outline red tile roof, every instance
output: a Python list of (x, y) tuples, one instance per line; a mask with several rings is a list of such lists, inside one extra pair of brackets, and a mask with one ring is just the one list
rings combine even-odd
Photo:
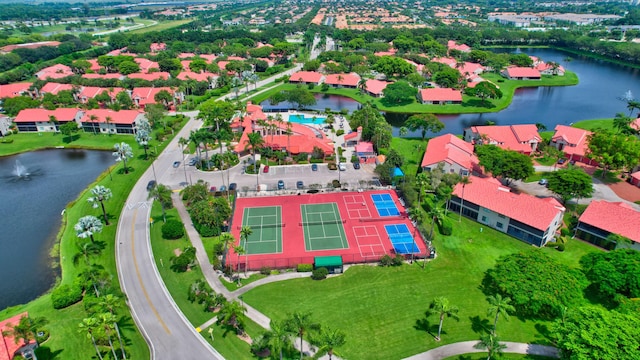
[(453, 68), (455, 67), (457, 63), (456, 59), (447, 57), (435, 57), (430, 61), (441, 63), (449, 66)]
[(97, 72), (102, 68), (99, 64), (97, 59), (90, 59), (88, 60), (87, 60), (91, 65), (90, 69), (93, 71)]
[(117, 73), (100, 74), (94, 73), (90, 73), (88, 74), (84, 74), (80, 77), (90, 79), (120, 79), (124, 77), (124, 75)]
[(314, 83), (319, 83), (321, 80), (323, 76), (321, 73), (312, 71), (300, 71), (291, 75), (289, 81), (297, 82)]
[(73, 86), (70, 84), (66, 84), (52, 83), (50, 82), (46, 84), (40, 89), (40, 93), (50, 93), (54, 95), (57, 95), (60, 91), (67, 90), (73, 90)]
[(456, 164), (470, 171), (478, 167), (479, 161), (474, 153), (474, 146), (451, 134), (440, 135), (429, 140), (425, 153), (422, 160), (421, 167), (437, 164), (444, 161), (449, 164)]
[(349, 86), (356, 87), (360, 80), (360, 76), (354, 73), (348, 74), (333, 74), (327, 75), (324, 82), (330, 85), (336, 85)]
[(156, 102), (154, 98), (157, 93), (163, 90), (167, 90), (170, 94), (174, 94), (174, 92), (171, 88), (167, 87), (139, 87), (132, 90), (131, 98), (138, 101), (138, 105), (143, 106), (147, 104), (155, 104)]
[(374, 55), (377, 56), (395, 56), (395, 55), (397, 52), (397, 50), (393, 48), (392, 48), (387, 51), (375, 52)]
[(145, 73), (154, 68), (159, 70), (159, 66), (158, 63), (145, 58), (134, 58), (134, 61), (139, 64), (140, 70), (140, 71)]
[(462, 101), (462, 95), (460, 91), (455, 89), (447, 88), (430, 88), (426, 89), (421, 89), (420, 92), (421, 99), (424, 101)]
[(369, 142), (366, 142), (362, 141), (355, 146), (355, 149), (356, 153), (374, 153), (374, 150), (373, 143)]
[[(556, 200), (552, 198), (548, 199), (543, 199), (524, 193), (516, 194), (511, 192), (509, 187), (502, 186), (495, 178), (482, 178), (474, 176), (470, 176), (471, 183), (464, 186), (464, 202), (468, 201), (508, 217), (540, 230), (544, 231), (549, 228), (559, 212), (564, 212), (565, 208)], [(459, 197), (462, 197), (462, 184), (458, 183), (454, 189), (453, 194)]]
[(50, 122), (50, 116), (54, 116), (57, 120), (62, 122), (74, 120), (76, 116), (81, 110), (76, 108), (59, 108), (54, 110), (50, 110), (38, 108), (33, 109), (27, 109), (21, 110), (13, 121), (17, 123), (22, 122), (31, 122), (35, 121), (40, 122)]
[(143, 111), (133, 110), (127, 110), (115, 111), (108, 109), (94, 109), (92, 110), (87, 110), (83, 116), (80, 122), (87, 123), (93, 123), (94, 121), (91, 120), (91, 116), (95, 116), (98, 118), (94, 122), (100, 123), (107, 123), (106, 117), (110, 117), (109, 123), (114, 124), (125, 124), (129, 125), (133, 124), (139, 115), (143, 114)]
[(42, 41), (44, 42), (40, 42), (20, 44), (8, 45), (1, 48), (0, 47), (0, 51), (5, 52), (10, 52), (14, 50), (19, 48), (34, 49), (47, 46), (52, 47), (59, 46), (61, 43), (57, 41)]
[(640, 243), (640, 213), (627, 204), (622, 202), (609, 202), (601, 200), (592, 201), (580, 217), (579, 221), (606, 231), (623, 236), (632, 240), (632, 241)]
[(158, 79), (167, 80), (170, 76), (171, 75), (167, 72), (155, 72), (153, 73), (134, 73), (127, 75), (129, 78), (136, 79), (141, 79), (149, 81), (160, 80)]
[(3, 334), (7, 331), (11, 331), (11, 325), (17, 325), (22, 317), (28, 316), (29, 313), (25, 312), (6, 319), (0, 322), (0, 360), (9, 360), (13, 359), (15, 352), (23, 346), (26, 345), (24, 340), (19, 340), (17, 344), (13, 337)]
[(633, 173), (632, 172), (631, 177), (634, 179), (638, 181), (640, 181), (640, 171), (637, 171)]
[(531, 142), (540, 143), (543, 139), (539, 136), (536, 125), (530, 124), (520, 124), (518, 125), (494, 126), (475, 126), (471, 127), (471, 131), (478, 136), (483, 136), (488, 138), (488, 142), (504, 149), (516, 151), (528, 154), (532, 152)]
[(48, 78), (55, 79), (63, 78), (69, 76), (74, 75), (70, 67), (65, 65), (57, 64), (52, 66), (42, 69), (35, 74), (38, 79), (44, 80)]
[(0, 98), (11, 98), (19, 96), (23, 93), (28, 91), (32, 84), (33, 83), (15, 83), (13, 84), (0, 85)]
[[(535, 69), (541, 72), (546, 71), (553, 71), (553, 66), (548, 63), (540, 62), (535, 67)], [(554, 71), (557, 71), (559, 73), (564, 73), (565, 71), (564, 66), (563, 68), (560, 64), (557, 69)]]
[(114, 88), (106, 88), (89, 86), (85, 86), (80, 90), (79, 97), (81, 101), (85, 101), (90, 98), (94, 98), (98, 95), (103, 93), (105, 90), (109, 94), (112, 99), (115, 99), (116, 95), (121, 92), (126, 90), (118, 87)]
[(467, 52), (471, 51), (471, 49), (468, 45), (464, 44), (458, 44), (453, 40), (449, 40), (447, 44), (448, 49), (453, 50), (457, 50), (463, 52)]
[(640, 118), (637, 118), (637, 119), (633, 121), (630, 125), (633, 129), (640, 130)]
[(178, 56), (178, 58), (183, 59), (188, 58), (192, 58), (196, 57), (196, 54), (194, 53), (180, 53)]
[(555, 128), (555, 132), (551, 140), (555, 142), (561, 141), (571, 146), (564, 146), (562, 150), (566, 155), (584, 156), (588, 148), (588, 136), (592, 133), (589, 131), (563, 125), (557, 125)]
[(481, 64), (469, 62), (465, 62), (462, 67), (458, 68), (459, 72), (464, 76), (468, 78), (481, 73), (484, 71), (484, 67)]
[(540, 78), (541, 76), (540, 72), (537, 70), (532, 68), (526, 67), (509, 67), (505, 70), (510, 78)]
[(390, 82), (383, 81), (372, 79), (370, 79), (366, 81), (366, 91), (373, 94), (377, 95), (381, 95), (386, 87), (388, 85), (392, 83)]
[(210, 79), (214, 79), (218, 77), (216, 74), (207, 72), (197, 73), (190, 71), (182, 71), (177, 77), (177, 79), (183, 80), (187, 80), (189, 79), (194, 80), (199, 82), (204, 81), (210, 81)]

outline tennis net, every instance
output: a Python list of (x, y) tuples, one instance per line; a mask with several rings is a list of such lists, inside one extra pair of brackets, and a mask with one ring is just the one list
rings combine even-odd
[(327, 221), (307, 222), (300, 222), (299, 225), (300, 226), (321, 225), (342, 224), (343, 224), (347, 221), (345, 220), (338, 219), (338, 220)]
[[(286, 227), (285, 226), (287, 225), (284, 223), (280, 223), (282, 224), (273, 224), (253, 225), (243, 225), (252, 229), (274, 228)], [(237, 229), (242, 229), (243, 226), (237, 226)]]

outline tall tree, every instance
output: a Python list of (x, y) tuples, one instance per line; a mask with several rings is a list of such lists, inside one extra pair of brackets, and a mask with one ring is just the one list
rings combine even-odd
[(95, 187), (91, 189), (91, 193), (93, 196), (88, 198), (87, 201), (92, 204), (92, 208), (98, 208), (96, 207), (101, 206), (106, 226), (110, 225), (105, 207), (104, 202), (109, 200), (112, 196), (112, 191), (104, 186), (100, 185), (96, 185)]
[(488, 353), (487, 360), (490, 360), (493, 356), (493, 358), (497, 358), (501, 355), (503, 350), (507, 347), (505, 344), (500, 343), (499, 339), (494, 331), (493, 333), (488, 333), (481, 336), (480, 342), (475, 345), (474, 344), (474, 348), (479, 349), (486, 349)]
[(320, 356), (324, 354), (329, 354), (329, 360), (331, 360), (334, 354), (339, 355), (335, 353), (335, 349), (344, 345), (346, 341), (345, 338), (345, 334), (341, 331), (337, 329), (322, 328), (318, 336), (314, 336), (312, 339), (312, 343), (319, 347), (315, 356)]
[(166, 209), (172, 207), (172, 201), (171, 197), (172, 193), (171, 189), (165, 185), (161, 184), (157, 184), (154, 188), (150, 190), (148, 195), (148, 199), (153, 199), (159, 202), (161, 206), (163, 217), (163, 222), (166, 223)]
[(421, 132), (422, 140), (424, 140), (426, 136), (427, 131), (433, 133), (439, 132), (444, 128), (444, 124), (433, 114), (416, 114), (418, 115), (413, 115), (406, 121), (405, 125), (409, 130), (414, 131), (420, 130)]
[(462, 177), (459, 183), (462, 185), (462, 192), (460, 208), (459, 215), (459, 222), (461, 222), (462, 212), (463, 212), (464, 200), (464, 194), (466, 185), (470, 184), (471, 182), (471, 180), (469, 176), (466, 176)]
[(150, 133), (146, 130), (142, 129), (138, 129), (136, 133), (135, 138), (139, 145), (143, 147), (145, 155), (145, 160), (148, 159), (148, 155), (147, 151), (149, 143), (151, 139)]
[(98, 320), (102, 331), (108, 339), (109, 346), (112, 352), (114, 359), (121, 359), (117, 356), (113, 342), (111, 336), (114, 329), (113, 324), (115, 321), (115, 316), (109, 313), (103, 313), (98, 315)]
[(494, 145), (482, 145), (476, 147), (476, 153), (480, 161), (480, 165), (484, 167), (486, 171), (497, 177), (502, 177), (508, 185), (513, 180), (521, 180), (526, 178), (534, 173), (533, 163), (529, 156), (510, 150), (504, 150)]
[(233, 327), (238, 334), (244, 333), (244, 313), (246, 312), (246, 308), (242, 304), (235, 300), (227, 302), (222, 305), (218, 313), (218, 322)]
[(270, 325), (270, 331), (266, 335), (270, 348), (273, 353), (278, 353), (280, 360), (284, 359), (283, 358), (283, 349), (291, 344), (291, 340), (290, 338), (293, 333), (290, 329), (288, 329), (285, 323), (280, 321), (271, 320)]
[(636, 165), (640, 156), (640, 141), (634, 137), (620, 134), (616, 134), (610, 130), (599, 130), (589, 135), (587, 139), (588, 142), (587, 157), (596, 161), (602, 169), (602, 177), (604, 178), (609, 170), (615, 170), (623, 168), (631, 169)]
[(99, 328), (98, 319), (94, 317), (91, 317), (83, 319), (79, 326), (78, 333), (86, 333), (86, 336), (91, 339), (93, 345), (99, 360), (103, 360), (103, 357), (99, 349), (94, 335)]
[(238, 257), (236, 271), (237, 269), (237, 280), (239, 286), (240, 284), (240, 256), (246, 253), (245, 249), (242, 245), (238, 244), (240, 245), (234, 245), (233, 248), (234, 252), (236, 253)]
[(300, 359), (304, 358), (303, 357), (303, 337), (308, 331), (318, 329), (319, 325), (312, 321), (311, 317), (311, 313), (307, 312), (304, 313), (300, 312), (294, 312), (287, 321), (288, 328), (295, 332), (299, 336), (300, 340)]
[(253, 132), (248, 134), (248, 140), (244, 150), (246, 150), (250, 147), (253, 158), (254, 168), (256, 172), (256, 187), (259, 183), (259, 173), (260, 167), (256, 161), (256, 157), (257, 149), (264, 144), (264, 140), (260, 134), (261, 133)]
[(114, 144), (114, 150), (115, 150), (112, 154), (116, 159), (117, 162), (122, 161), (124, 169), (125, 174), (128, 174), (127, 159), (129, 158), (133, 158), (133, 152), (131, 146), (124, 142)]
[(74, 265), (78, 265), (80, 262), (80, 260), (84, 260), (84, 263), (88, 266), (90, 265), (90, 261), (91, 257), (100, 255), (102, 253), (103, 247), (99, 244), (92, 242), (88, 241), (86, 242), (82, 242), (76, 244), (78, 251), (73, 257), (73, 261)]
[(103, 224), (99, 219), (94, 216), (89, 215), (87, 216), (81, 217), (75, 225), (74, 228), (79, 238), (85, 238), (89, 237), (92, 243), (94, 242), (93, 234), (102, 232)]
[(503, 95), (501, 90), (497, 86), (490, 82), (486, 81), (482, 81), (472, 88), (467, 88), (465, 91), (466, 94), (480, 98), (483, 105), (487, 104), (486, 103), (486, 99), (500, 99)]
[(562, 201), (566, 204), (571, 198), (587, 198), (591, 196), (593, 192), (593, 182), (591, 176), (578, 167), (568, 167), (570, 168), (561, 169), (548, 175), (548, 182), (547, 187), (552, 191), (561, 197)]
[(112, 294), (108, 294), (100, 298), (99, 306), (105, 311), (112, 315), (113, 325), (117, 335), (122, 355), (124, 360), (127, 359), (125, 350), (118, 324), (117, 319), (117, 309), (121, 307), (122, 303), (120, 298)]
[(228, 232), (225, 232), (220, 235), (219, 240), (223, 245), (223, 252), (222, 265), (223, 269), (226, 268), (226, 262), (227, 258), (228, 250), (235, 242), (236, 240), (232, 234)]
[(427, 311), (427, 315), (437, 314), (439, 317), (439, 322), (438, 333), (435, 340), (439, 341), (440, 339), (443, 322), (445, 317), (450, 317), (454, 319), (458, 320), (459, 318), (457, 314), (459, 310), (456, 306), (450, 304), (449, 298), (441, 297), (436, 297), (431, 303)]
[[(252, 228), (249, 226), (242, 226), (240, 233), (241, 242), (241, 246), (242, 246), (246, 255), (246, 259), (248, 262), (248, 256), (249, 254), (247, 250), (248, 248), (248, 238), (253, 232)], [(245, 262), (245, 274), (246, 272), (247, 262), (246, 264)]]
[(491, 295), (487, 299), (490, 305), (487, 311), (489, 316), (495, 316), (494, 320), (493, 329), (492, 333), (495, 335), (498, 318), (501, 316), (507, 321), (509, 317), (509, 312), (515, 312), (515, 307), (511, 304), (511, 300), (508, 296), (503, 298), (501, 294), (497, 293), (495, 296)]

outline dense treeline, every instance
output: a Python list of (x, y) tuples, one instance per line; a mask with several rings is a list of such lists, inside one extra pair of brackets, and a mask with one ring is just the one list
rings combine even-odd
[[(75, 4), (60, 2), (53, 3), (51, 2), (46, 2), (37, 5), (29, 4), (23, 4), (15, 3), (2, 5), (2, 12), (0, 12), (0, 20), (35, 21), (51, 22), (69, 18), (76, 18), (80, 15), (89, 16), (105, 16), (105, 7), (110, 3), (92, 4), (87, 3), (81, 4)], [(117, 9), (116, 8), (107, 10), (109, 14), (120, 14), (127, 10), (121, 8)]]

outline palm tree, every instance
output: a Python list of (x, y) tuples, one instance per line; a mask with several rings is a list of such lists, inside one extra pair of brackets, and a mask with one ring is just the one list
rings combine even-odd
[(335, 329), (323, 328), (320, 333), (319, 336), (314, 339), (314, 343), (318, 346), (318, 350), (316, 356), (325, 354), (325, 353), (329, 355), (329, 360), (331, 360), (336, 348), (344, 345), (346, 341), (345, 340), (345, 335), (342, 331)]
[(94, 332), (98, 329), (98, 319), (94, 317), (90, 317), (82, 320), (82, 321), (79, 325), (79, 333), (86, 333), (88, 338), (92, 339), (91, 340), (97, 355), (100, 360), (104, 360), (97, 345), (96, 340), (94, 336)]
[(259, 182), (258, 177), (259, 179), (259, 166), (256, 161), (256, 152), (259, 147), (264, 144), (264, 140), (260, 134), (261, 133), (253, 132), (248, 134), (248, 141), (246, 147), (245, 145), (245, 150), (250, 147), (252, 154), (253, 158), (254, 168), (256, 172), (256, 185), (258, 186)]
[(361, 77), (359, 81), (358, 82), (357, 87), (360, 91), (363, 94), (366, 89), (366, 85), (367, 79), (362, 77)]
[(46, 319), (41, 317), (37, 318), (31, 318), (28, 316), (22, 316), (17, 324), (7, 324), (7, 326), (10, 330), (5, 331), (1, 334), (6, 335), (13, 337), (16, 344), (19, 344), (20, 340), (24, 340), (24, 344), (28, 344), (33, 339), (38, 345), (37, 336), (37, 331), (49, 322)]
[(246, 255), (245, 270), (245, 275), (246, 273), (247, 266), (248, 260), (248, 250), (247, 252), (248, 246), (248, 238), (253, 232), (251, 227), (247, 226), (243, 226), (240, 231), (241, 245), (242, 246), (244, 247), (244, 251)]
[(93, 208), (97, 208), (99, 203), (101, 206), (105, 222), (105, 225), (109, 226), (109, 222), (105, 207), (104, 202), (108, 200), (112, 197), (112, 191), (108, 188), (101, 185), (97, 185), (91, 189), (91, 194), (94, 195), (86, 200), (92, 204)]
[(94, 256), (100, 255), (103, 249), (103, 247), (95, 243), (91, 242), (84, 242), (76, 244), (78, 251), (73, 257), (73, 261), (74, 265), (78, 265), (81, 259), (84, 259), (86, 265), (90, 265), (90, 258)]
[(239, 96), (239, 87), (242, 85), (243, 81), (238, 77), (233, 77), (231, 81), (231, 85), (234, 90), (236, 97), (235, 95), (236, 100)]
[(145, 155), (145, 160), (148, 159), (148, 155), (147, 151), (149, 142), (151, 139), (150, 132), (144, 129), (138, 129), (135, 136), (135, 140), (137, 141), (139, 145), (143, 147)]
[(133, 152), (131, 146), (125, 142), (121, 142), (120, 144), (115, 143), (114, 147), (115, 151), (112, 154), (116, 159), (117, 162), (122, 161), (123, 163), (125, 174), (128, 174), (128, 169), (126, 161), (127, 161), (127, 158), (133, 158)]
[(424, 191), (424, 187), (428, 182), (428, 177), (426, 173), (424, 172), (420, 172), (422, 173), (417, 174), (415, 180), (415, 181), (419, 188), (418, 201), (419, 204), (423, 203), (422, 202), (422, 195)]
[(471, 182), (471, 180), (469, 176), (465, 176), (461, 178), (460, 183), (461, 185), (462, 183), (462, 192), (460, 208), (459, 215), (459, 222), (461, 222), (461, 219), (464, 201), (464, 193), (466, 185), (470, 184)]
[(460, 310), (455, 306), (451, 305), (449, 300), (444, 297), (436, 297), (431, 303), (427, 312), (428, 315), (437, 314), (439, 315), (439, 324), (438, 333), (435, 339), (438, 341), (440, 340), (441, 333), (443, 321), (445, 317), (450, 317), (458, 320), (457, 312)]
[(232, 326), (238, 334), (244, 333), (244, 313), (246, 312), (246, 308), (242, 304), (235, 300), (234, 301), (226, 302), (222, 305), (218, 313), (218, 323), (221, 323)]
[(499, 340), (495, 333), (487, 333), (482, 336), (479, 343), (475, 344), (473, 348), (480, 349), (485, 349), (488, 351), (488, 355), (487, 360), (489, 360), (493, 357), (498, 357), (502, 354), (502, 350), (506, 349), (506, 345), (499, 342)]
[(226, 263), (228, 251), (229, 247), (233, 245), (235, 241), (236, 240), (232, 234), (228, 232), (225, 232), (220, 235), (219, 240), (222, 242), (223, 246), (223, 251), (222, 266), (224, 270), (226, 267)]
[(436, 223), (438, 223), (442, 220), (445, 215), (443, 210), (440, 206), (439, 204), (435, 204), (428, 210), (428, 214), (431, 219), (431, 227), (429, 237), (429, 239), (432, 239), (433, 233)]
[(237, 271), (238, 275), (237, 274), (238, 287), (240, 284), (240, 256), (246, 253), (246, 252), (243, 246), (239, 244), (240, 245), (234, 245), (233, 248), (234, 252), (238, 255), (237, 267)]
[(77, 237), (81, 238), (85, 238), (89, 237), (92, 243), (94, 242), (93, 234), (102, 232), (103, 224), (99, 219), (94, 216), (88, 215), (80, 218), (74, 227), (77, 233)]
[(503, 298), (501, 294), (497, 294), (494, 296), (489, 296), (487, 299), (490, 305), (487, 311), (488, 316), (495, 316), (494, 320), (494, 324), (492, 333), (495, 335), (497, 323), (499, 316), (504, 317), (507, 321), (509, 318), (509, 312), (515, 312), (515, 307), (511, 303), (511, 299), (508, 297)]
[(279, 353), (280, 360), (284, 359), (283, 358), (283, 349), (289, 345), (291, 340), (290, 337), (293, 334), (284, 322), (274, 321), (276, 320), (271, 320), (270, 325), (271, 330), (267, 332), (266, 336), (270, 345), (271, 349), (274, 353)]
[(292, 125), (291, 122), (287, 122), (286, 134), (287, 136), (287, 152), (289, 157), (291, 156), (290, 145), (290, 138), (293, 133), (292, 129)]
[(92, 127), (94, 135), (96, 135), (95, 123), (98, 119), (98, 117), (97, 116), (92, 114), (92, 115), (89, 116), (89, 120), (91, 121), (92, 125)]
[(298, 312), (294, 312), (291, 316), (287, 322), (287, 326), (290, 330), (295, 332), (300, 338), (300, 360), (303, 356), (303, 340), (304, 334), (308, 331), (313, 329), (317, 329), (319, 326), (311, 320), (311, 313), (306, 312), (304, 313)]
[(166, 223), (166, 214), (165, 209), (167, 204), (171, 204), (172, 200), (171, 198), (172, 192), (170, 188), (163, 184), (159, 184), (150, 190), (148, 195), (148, 199), (153, 199), (159, 202), (161, 206), (163, 217), (163, 222)]
[(109, 313), (103, 313), (98, 315), (98, 321), (101, 329), (107, 337), (114, 359), (120, 359), (116, 354), (111, 337), (113, 329), (113, 324), (115, 321), (115, 316)]
[(116, 331), (123, 359), (127, 359), (124, 346), (119, 329), (117, 321), (117, 317), (116, 311), (122, 304), (119, 297), (112, 294), (108, 294), (101, 298), (100, 301), (99, 306), (108, 312), (109, 314), (113, 315), (113, 326)]
[(107, 127), (109, 135), (113, 135), (112, 134), (111, 130), (110, 125), (113, 119), (109, 116), (107, 116), (106, 115), (105, 120)]

